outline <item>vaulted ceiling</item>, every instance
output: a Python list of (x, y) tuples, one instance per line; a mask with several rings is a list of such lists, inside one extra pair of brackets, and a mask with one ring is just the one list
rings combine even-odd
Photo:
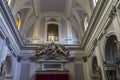
[(24, 34), (25, 30), (27, 30), (29, 26), (32, 26), (35, 22), (36, 20), (41, 19), (44, 17), (48, 16), (53, 17), (57, 17), (55, 16), (59, 17), (69, 20), (71, 24), (72, 22), (76, 27), (76, 28), (80, 34), (79, 34), (82, 38), (84, 34), (83, 27), (84, 27), (83, 25), (86, 14), (89, 18), (90, 17), (92, 12), (91, 8), (90, 3), (91, 0), (11, 0), (12, 2), (11, 1), (11, 5), (10, 7), (15, 18), (16, 19), (17, 14), (20, 13), (21, 17), (22, 24), (21, 25), (22, 28), (21, 33)]

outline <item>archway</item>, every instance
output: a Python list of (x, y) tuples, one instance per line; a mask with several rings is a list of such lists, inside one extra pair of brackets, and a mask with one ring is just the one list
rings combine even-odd
[(113, 64), (118, 62), (116, 61), (119, 61), (118, 53), (116, 44), (117, 38), (115, 35), (111, 35), (110, 38), (109, 36), (105, 45), (105, 61), (108, 63)]
[(117, 37), (114, 35), (112, 35), (108, 37), (105, 45), (105, 59), (104, 63), (105, 67), (105, 72), (107, 80), (118, 80), (117, 75), (119, 75), (118, 72), (118, 67), (117, 63), (119, 62), (119, 58), (117, 48), (116, 41), (117, 43)]

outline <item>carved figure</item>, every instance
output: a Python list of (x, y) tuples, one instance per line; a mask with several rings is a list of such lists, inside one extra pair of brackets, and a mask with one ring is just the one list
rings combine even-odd
[(5, 61), (3, 61), (1, 67), (1, 75), (4, 76), (7, 72), (7, 62)]
[(96, 65), (96, 70), (97, 80), (102, 80), (102, 74), (101, 69), (96, 63), (95, 67)]
[(65, 49), (65, 47), (63, 46), (58, 45), (57, 48), (56, 52), (57, 52), (65, 56), (66, 57), (68, 57), (69, 53), (69, 50)]
[(36, 59), (38, 59), (44, 57), (45, 57), (45, 54), (48, 58), (49, 57), (53, 58), (60, 57), (60, 54), (63, 58), (67, 58), (69, 56), (69, 52), (71, 52), (63, 46), (58, 44), (50, 43), (52, 44), (46, 44), (39, 47), (35, 50), (35, 56), (31, 58)]

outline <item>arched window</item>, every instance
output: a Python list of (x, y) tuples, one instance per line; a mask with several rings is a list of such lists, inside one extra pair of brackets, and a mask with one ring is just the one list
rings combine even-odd
[(114, 35), (110, 35), (112, 36), (108, 37), (105, 47), (105, 56), (106, 62), (113, 63), (117, 63), (115, 62), (119, 61), (118, 53), (117, 49), (116, 40), (117, 42), (117, 37)]
[(88, 26), (88, 17), (87, 14), (84, 20), (84, 26), (85, 32), (87, 30)]
[(19, 31), (20, 29), (21, 23), (20, 14), (18, 13), (16, 21), (16, 26)]
[[(106, 37), (108, 38), (106, 42), (105, 49), (105, 59), (104, 63), (105, 67), (106, 71), (105, 69), (106, 77), (107, 79), (105, 80), (117, 80), (117, 78), (118, 80), (117, 75), (120, 75), (117, 73), (117, 69), (119, 66), (119, 60), (120, 62), (117, 48), (117, 37), (114, 35), (110, 35), (112, 36)], [(118, 71), (120, 72), (119, 68)]]
[(93, 3), (95, 7), (98, 0), (93, 0)]
[(7, 0), (8, 5), (10, 5), (11, 1), (12, 0)]

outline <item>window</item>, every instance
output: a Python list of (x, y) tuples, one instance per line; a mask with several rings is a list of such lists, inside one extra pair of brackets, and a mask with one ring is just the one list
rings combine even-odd
[(58, 25), (56, 24), (48, 24), (47, 29), (47, 41), (53, 42), (58, 41)]
[(20, 19), (20, 15), (18, 14), (16, 21), (16, 26), (18, 30), (20, 30), (21, 20)]
[(87, 30), (88, 26), (88, 17), (87, 14), (84, 20), (84, 26), (85, 32)]
[(93, 0), (93, 3), (95, 7), (98, 0)]
[(11, 1), (12, 0), (7, 0), (8, 5), (10, 5)]

